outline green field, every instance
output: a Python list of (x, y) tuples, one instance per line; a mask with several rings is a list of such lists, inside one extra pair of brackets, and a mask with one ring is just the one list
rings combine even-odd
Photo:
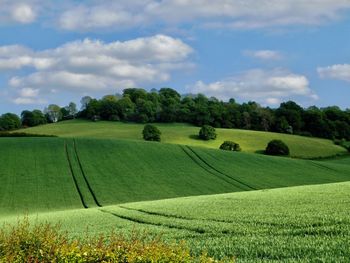
[[(238, 262), (274, 261), (279, 262), (346, 262), (350, 257), (350, 176), (350, 159), (346, 156), (331, 159), (313, 160), (274, 157), (248, 152), (228, 152), (201, 146), (202, 142), (188, 137), (188, 144), (144, 142), (139, 137), (143, 125), (100, 122), (96, 123), (74, 121), (39, 127), (45, 134), (55, 134), (50, 129), (69, 130), (76, 125), (74, 137), (62, 133), (60, 138), (0, 138), (0, 223), (16, 223), (18, 219), (28, 214), (30, 221), (38, 223), (46, 221), (60, 224), (73, 237), (83, 238), (90, 235), (108, 234), (114, 231), (127, 235), (158, 237), (168, 242), (185, 240), (195, 255), (206, 249), (211, 256), (218, 258), (234, 256)], [(299, 156), (309, 156), (320, 144), (324, 155), (332, 155), (327, 151), (337, 149), (330, 141), (277, 134), (298, 143)], [(166, 131), (186, 135), (199, 128), (175, 125), (159, 125), (166, 139)], [(219, 133), (241, 134), (257, 141), (264, 137), (272, 138), (275, 134), (234, 130), (219, 130)], [(91, 128), (86, 132), (81, 125), (87, 125)], [(28, 129), (32, 134), (37, 131)]]
[(246, 153), (234, 153), (204, 148), (147, 142), (141, 142), (122, 140), (43, 138), (0, 138), (1, 166), (1, 185), (0, 214), (43, 211), (117, 204), (136, 201), (156, 200), (168, 198), (245, 191), (302, 185), (350, 181), (349, 165), (333, 162), (326, 162), (273, 157)]
[[(128, 203), (115, 206), (108, 206), (100, 208), (69, 210), (62, 212), (42, 213), (29, 217), (34, 222), (40, 222), (47, 221), (55, 223), (60, 222), (65, 230), (69, 231), (72, 236), (96, 235), (113, 231), (152, 236), (160, 236), (165, 240), (185, 240), (195, 253), (205, 250), (210, 254), (218, 258), (225, 256), (234, 256), (238, 262), (276, 261), (281, 262), (346, 262), (350, 257), (350, 212), (348, 208), (350, 204), (350, 182), (324, 185), (293, 187), (285, 189), (280, 189), (180, 198), (146, 202)], [(8, 217), (7, 221), (14, 221), (16, 217)]]
[[(166, 143), (179, 144), (194, 146), (200, 146), (218, 149), (222, 142), (226, 140), (231, 140), (237, 142), (245, 152), (260, 152), (264, 150), (268, 142), (273, 139), (280, 139), (286, 142), (290, 149), (292, 157), (309, 158), (314, 158), (332, 156), (346, 153), (345, 149), (339, 146), (334, 145), (330, 140), (315, 138), (310, 138), (276, 133), (231, 129), (217, 129), (218, 136), (216, 140), (207, 142), (196, 139), (200, 128), (185, 124), (156, 124), (162, 132), (162, 142)], [(116, 122), (94, 122), (82, 120), (72, 120), (30, 128), (21, 131), (32, 133), (56, 135), (62, 137), (84, 137), (110, 139), (142, 140), (142, 134), (143, 124), (136, 124)]]

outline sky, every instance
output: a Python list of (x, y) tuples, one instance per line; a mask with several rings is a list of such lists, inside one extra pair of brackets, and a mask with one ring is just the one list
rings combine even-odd
[(143, 88), (147, 90), (169, 87), (176, 89), (180, 94), (197, 93), (213, 96), (225, 101), (233, 97), (239, 102), (255, 101), (264, 106), (277, 107), (283, 101), (294, 100), (305, 108), (314, 105), (321, 107), (336, 105), (344, 109), (350, 108), (350, 0), (144, 0), (92, 1), (64, 0), (60, 1), (46, 0), (0, 0), (0, 113), (11, 112), (19, 113), (25, 109), (42, 109), (49, 104), (64, 106), (73, 101), (79, 105), (80, 98), (87, 95), (97, 98), (107, 94), (120, 94), (126, 88)]

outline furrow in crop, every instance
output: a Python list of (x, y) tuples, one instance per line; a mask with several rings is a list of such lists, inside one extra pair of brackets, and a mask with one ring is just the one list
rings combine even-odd
[(75, 177), (71, 161), (68, 150), (67, 142), (65, 140), (64, 144), (66, 155), (70, 171), (72, 177), (77, 191), (79, 195), (81, 202), (84, 208), (88, 208), (88, 207), (85, 202), (81, 191), (78, 184), (76, 177)]
[[(231, 176), (224, 173), (217, 169), (213, 166), (207, 162), (189, 146), (180, 146), (187, 155), (196, 163), (205, 170), (210, 173), (241, 189), (244, 190), (257, 190), (257, 189), (246, 184), (236, 179), (231, 177)], [(185, 149), (187, 149), (195, 156), (193, 156)], [(218, 175), (219, 173), (220, 177)]]
[(213, 171), (204, 165), (203, 164), (201, 161), (195, 158), (189, 153), (187, 151), (185, 147), (183, 146), (179, 146), (185, 153), (190, 159), (200, 167), (207, 172), (228, 183), (234, 186), (239, 188), (240, 190), (240, 186), (239, 186), (231, 181), (226, 179), (227, 178), (223, 178), (214, 171)]
[(325, 169), (329, 170), (333, 172), (338, 172), (337, 170), (329, 167), (325, 165), (315, 161), (310, 161), (313, 165), (319, 168)]
[(105, 213), (107, 213), (116, 217), (126, 220), (136, 223), (153, 226), (164, 227), (171, 229), (185, 230), (186, 231), (193, 232), (199, 234), (203, 234), (206, 232), (202, 229), (193, 229), (185, 227), (172, 225), (160, 223), (151, 222), (147, 221), (137, 218), (132, 218), (134, 217), (119, 214), (114, 211), (113, 212), (106, 210), (102, 209), (98, 209), (102, 212)]
[(102, 206), (99, 202), (88, 180), (87, 179), (86, 175), (83, 169), (82, 164), (80, 160), (80, 158), (77, 150), (76, 143), (75, 139), (73, 139), (73, 146), (76, 157), (81, 173), (88, 188), (90, 193), (92, 196), (95, 202), (98, 207), (102, 207)]

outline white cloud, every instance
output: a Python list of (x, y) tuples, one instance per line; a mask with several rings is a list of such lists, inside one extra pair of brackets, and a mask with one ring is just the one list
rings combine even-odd
[(12, 10), (12, 16), (14, 20), (24, 24), (30, 23), (34, 21), (36, 17), (36, 15), (34, 11), (31, 6), (27, 4), (21, 3), (22, 4), (15, 5)]
[(305, 25), (317, 25), (338, 19), (341, 15), (341, 11), (345, 10), (350, 8), (350, 2), (346, 0), (248, 0), (241, 1), (225, 0), (163, 0), (127, 1), (123, 0), (114, 2), (103, 0), (93, 4), (90, 2), (83, 4), (74, 5), (62, 13), (58, 23), (61, 28), (68, 30), (88, 31), (102, 28), (121, 29), (135, 27), (142, 27), (157, 24), (173, 24), (177, 25), (196, 21), (196, 25), (205, 25), (211, 27), (220, 27), (240, 29), (262, 28), (276, 26)]
[(247, 56), (261, 60), (267, 60), (269, 61), (274, 60), (278, 60), (282, 59), (283, 56), (282, 55), (279, 51), (269, 50), (254, 50), (256, 51), (251, 50), (248, 50), (243, 52), (243, 54)]
[(38, 14), (38, 10), (47, 6), (47, 1), (39, 0), (0, 0), (0, 25), (3, 24), (19, 23), (20, 24), (28, 24), (34, 22), (37, 18)]
[(272, 105), (278, 104), (283, 99), (289, 98), (297, 96), (307, 97), (313, 100), (317, 99), (317, 95), (310, 89), (308, 80), (305, 76), (292, 73), (288, 71), (279, 69), (269, 70), (253, 69), (223, 80), (211, 83), (206, 83), (199, 81), (189, 88), (190, 93), (203, 93), (209, 96), (214, 96), (227, 101), (230, 98), (239, 98), (243, 100), (254, 100), (260, 103)]
[(116, 1), (104, 0), (94, 1), (96, 0), (80, 1), (70, 0), (58, 1), (36, 0), (0, 0), (0, 24), (16, 23), (30, 23), (42, 16), (41, 22), (47, 24), (47, 22), (55, 24), (62, 29), (76, 31), (98, 31), (102, 29), (117, 30), (122, 30), (130, 28), (143, 28), (153, 26), (178, 26), (193, 23), (194, 26), (231, 28), (236, 29), (246, 29), (263, 28), (279, 26), (310, 25), (318, 25), (338, 20), (346, 10), (350, 9), (350, 0), (240, 0), (161, 0), (120, 0)]
[[(129, 87), (140, 86), (151, 83), (161, 83), (170, 79), (172, 71), (179, 70), (186, 70), (193, 65), (187, 60), (193, 51), (191, 47), (180, 40), (164, 35), (157, 35), (150, 37), (140, 38), (122, 42), (118, 41), (107, 43), (97, 40), (87, 40), (70, 42), (57, 48), (40, 51), (35, 51), (19, 46), (0, 46), (0, 70), (14, 71), (8, 83), (12, 90), (16, 90), (21, 102), (29, 101), (30, 94), (40, 95), (52, 93), (52, 90), (70, 92), (81, 94), (85, 92), (119, 92), (123, 89)], [(23, 70), (27, 67), (31, 70)], [(19, 70), (22, 74), (16, 74)]]
[(326, 67), (320, 67), (317, 69), (318, 73), (321, 78), (327, 78), (341, 80), (345, 81), (350, 82), (350, 64), (336, 64), (338, 65), (334, 65)]

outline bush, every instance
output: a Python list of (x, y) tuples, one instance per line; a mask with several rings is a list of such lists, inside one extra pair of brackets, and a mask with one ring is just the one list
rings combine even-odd
[(160, 137), (161, 133), (157, 127), (153, 125), (148, 124), (144, 126), (143, 132), (143, 136), (144, 140), (149, 141), (160, 141), (161, 139)]
[(271, 141), (270, 141), (266, 148), (265, 153), (269, 155), (284, 156), (288, 156), (290, 152), (288, 147), (283, 141), (279, 140), (273, 140)]
[(192, 255), (189, 248), (183, 243), (178, 243), (168, 244), (157, 239), (150, 240), (145, 237), (135, 234), (130, 238), (126, 238), (120, 235), (112, 234), (107, 238), (102, 236), (94, 238), (76, 239), (70, 239), (67, 232), (62, 232), (59, 226), (55, 226), (48, 224), (42, 224), (31, 226), (28, 220), (19, 221), (18, 225), (11, 227), (8, 226), (8, 230), (0, 229), (0, 262), (104, 262), (128, 262), (132, 263), (151, 262), (180, 262), (187, 263), (196, 262), (207, 263), (216, 261), (205, 254), (197, 257)]
[(0, 131), (7, 131), (17, 129), (21, 127), (21, 121), (19, 117), (15, 114), (11, 113), (7, 113), (0, 116)]
[(217, 136), (216, 132), (214, 127), (207, 125), (205, 125), (200, 129), (199, 134), (199, 138), (203, 140), (215, 140)]
[(232, 151), (241, 151), (240, 145), (237, 143), (230, 141), (224, 141), (223, 145), (222, 143), (220, 147), (221, 150)]

